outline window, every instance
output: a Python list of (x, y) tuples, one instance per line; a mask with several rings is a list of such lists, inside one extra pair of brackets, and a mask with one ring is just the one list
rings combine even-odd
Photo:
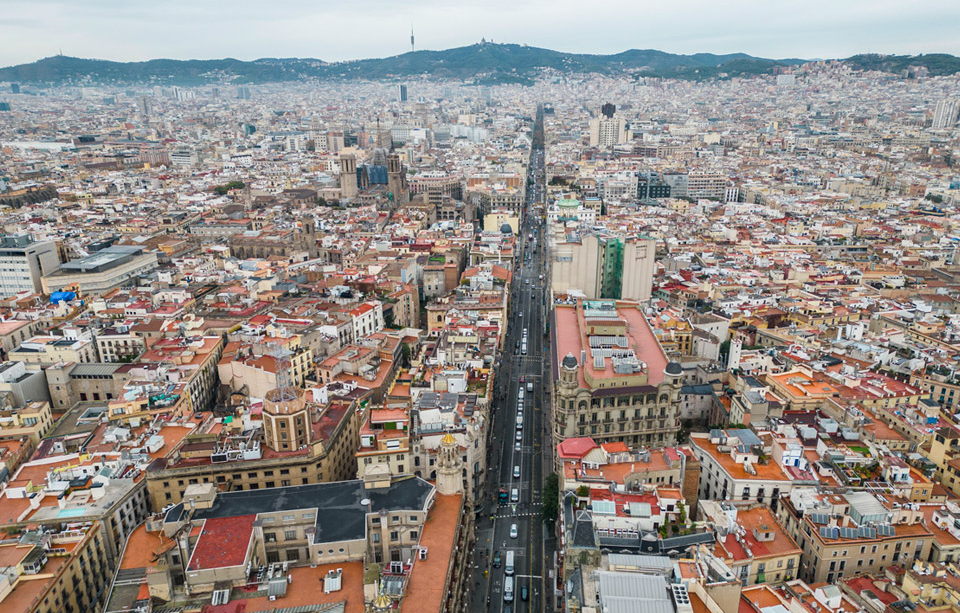
[(416, 540), (418, 536), (418, 531), (414, 531), (416, 530), (410, 532), (410, 537), (412, 540)]
[(397, 541), (399, 538), (399, 532), (395, 531), (391, 531), (390, 533), (390, 537), (391, 541)]
[(297, 538), (297, 534), (296, 530), (285, 530), (284, 535), (285, 540), (294, 540)]

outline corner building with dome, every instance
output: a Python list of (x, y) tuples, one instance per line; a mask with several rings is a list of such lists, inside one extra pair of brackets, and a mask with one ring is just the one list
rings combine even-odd
[(681, 364), (670, 362), (645, 318), (642, 305), (636, 302), (615, 300), (579, 300), (574, 304), (556, 305), (552, 330), (552, 365), (554, 376), (553, 423), (555, 442), (576, 437), (592, 437), (597, 443), (622, 442), (632, 448), (643, 447), (655, 448), (674, 444), (679, 430), (679, 405), (683, 374)]

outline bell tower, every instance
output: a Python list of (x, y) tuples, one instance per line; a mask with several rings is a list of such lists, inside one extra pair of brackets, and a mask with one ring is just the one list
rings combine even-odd
[(438, 493), (446, 495), (463, 493), (462, 480), (462, 461), (456, 440), (449, 432), (442, 438), (438, 454), (436, 487)]
[(357, 166), (356, 157), (352, 154), (342, 154), (340, 157), (340, 175), (341, 199), (348, 200), (356, 198), (358, 194), (357, 172), (356, 174)]
[(393, 202), (401, 204), (405, 204), (408, 199), (408, 188), (406, 176), (403, 170), (403, 166), (400, 157), (397, 153), (391, 152), (387, 157), (388, 191), (393, 195)]

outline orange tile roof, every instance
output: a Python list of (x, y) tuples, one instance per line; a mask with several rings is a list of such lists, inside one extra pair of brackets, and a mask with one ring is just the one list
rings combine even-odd
[[(43, 594), (46, 589), (51, 585), (52, 578), (23, 581), (19, 582), (13, 591), (4, 598), (1, 607), (4, 613), (25, 613), (33, 609), (34, 600)], [(67, 556), (49, 557), (43, 569), (43, 575), (53, 575), (71, 559)]]
[(721, 453), (717, 450), (718, 445), (711, 443), (707, 435), (699, 436), (691, 434), (690, 443), (701, 449), (708, 454), (734, 479), (751, 480), (772, 480), (789, 481), (790, 479), (777, 463), (769, 461), (765, 464), (754, 463), (753, 468), (757, 471), (755, 475), (747, 473), (742, 464), (738, 463), (727, 453)]
[(419, 545), (428, 548), (427, 560), (416, 560), (410, 575), (406, 593), (410, 595), (401, 601), (401, 612), (406, 613), (426, 611), (441, 611), (446, 597), (446, 579), (457, 534), (462, 495), (446, 495), (436, 494), (434, 504), (424, 525)]

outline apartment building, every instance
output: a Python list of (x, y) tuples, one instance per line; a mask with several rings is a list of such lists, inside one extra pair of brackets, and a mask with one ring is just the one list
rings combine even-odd
[(727, 565), (744, 586), (760, 584), (780, 584), (795, 578), (800, 565), (801, 551), (797, 544), (783, 529), (772, 510), (768, 506), (754, 502), (730, 501), (726, 502), (700, 501), (699, 520), (713, 525), (720, 535), (712, 552)]
[(588, 126), (589, 136), (588, 142), (591, 147), (611, 147), (620, 144), (626, 143), (629, 137), (627, 128), (626, 121), (623, 117), (617, 116), (609, 117), (604, 116), (591, 119)]
[(555, 292), (578, 290), (588, 299), (604, 298), (645, 301), (650, 299), (655, 265), (655, 240), (643, 237), (626, 239), (619, 236), (587, 232), (571, 240), (556, 243), (551, 247), (552, 265), (551, 284)]
[(51, 531), (42, 530), (8, 531), (7, 536), (0, 544), (0, 561), (5, 571), (0, 583), (0, 609), (7, 613), (57, 613), (99, 610), (105, 600), (105, 589), (110, 576), (104, 548), (106, 540), (100, 522), (89, 524), (78, 524)]
[[(212, 484), (197, 484), (189, 487), (184, 502), (148, 519), (131, 537), (119, 574), (105, 610), (126, 611), (154, 602), (179, 602), (192, 599), (224, 604), (227, 598), (248, 610), (310, 606), (353, 611), (457, 611), (462, 610), (470, 558), (467, 541), (472, 530), (472, 514), (464, 512), (462, 495), (414, 477), (394, 479), (381, 477), (330, 483), (281, 487), (258, 491), (218, 492)], [(233, 589), (256, 584), (260, 589), (253, 592)], [(378, 564), (383, 571), (368, 572)]]
[[(152, 508), (157, 509), (180, 502), (188, 486), (207, 483), (214, 484), (221, 491), (243, 491), (328, 482), (352, 478), (356, 473), (355, 452), (359, 445), (359, 407), (369, 402), (369, 396), (361, 390), (355, 390), (343, 395), (331, 396), (326, 403), (318, 404), (307, 398), (305, 391), (295, 389), (295, 397), (269, 395), (264, 400), (262, 446), (260, 428), (248, 431), (226, 430), (217, 435), (189, 437), (167, 457), (152, 464), (147, 471), (147, 487)], [(243, 427), (244, 419), (234, 421), (238, 429)]]
[(772, 441), (762, 440), (752, 431), (745, 429), (725, 430), (713, 430), (709, 433), (691, 433), (689, 444), (701, 467), (699, 496), (703, 500), (754, 500), (776, 509), (781, 494), (791, 491), (796, 485), (816, 486), (819, 482), (818, 477), (812, 472), (808, 461), (801, 457), (793, 459), (789, 462), (779, 461), (766, 451), (772, 447)]
[(807, 488), (782, 496), (777, 515), (784, 529), (800, 546), (802, 553), (798, 577), (810, 583), (833, 583), (846, 576), (863, 573), (879, 573), (891, 565), (909, 566), (914, 560), (927, 560), (935, 537), (925, 523), (920, 505), (910, 504), (888, 503), (872, 493), (864, 491), (841, 494), (822, 494)]
[(98, 361), (96, 347), (89, 332), (79, 330), (75, 328), (67, 328), (63, 336), (40, 335), (32, 337), (23, 342), (19, 347), (9, 353), (9, 360), (23, 362), (33, 367), (45, 366), (60, 362), (93, 363)]
[(581, 300), (574, 304), (556, 305), (551, 329), (554, 349), (552, 364), (556, 380), (553, 396), (553, 421), (556, 440), (588, 436), (601, 443), (619, 441), (635, 447), (642, 445), (661, 447), (674, 443), (679, 424), (677, 416), (683, 372), (679, 364), (669, 363), (645, 317), (641, 306), (635, 302), (606, 300)]
[(4, 298), (25, 292), (30, 293), (39, 293), (43, 291), (41, 281), (43, 275), (55, 271), (60, 263), (56, 244), (52, 241), (44, 241), (38, 242), (28, 235), (7, 235), (0, 237), (0, 298)]

